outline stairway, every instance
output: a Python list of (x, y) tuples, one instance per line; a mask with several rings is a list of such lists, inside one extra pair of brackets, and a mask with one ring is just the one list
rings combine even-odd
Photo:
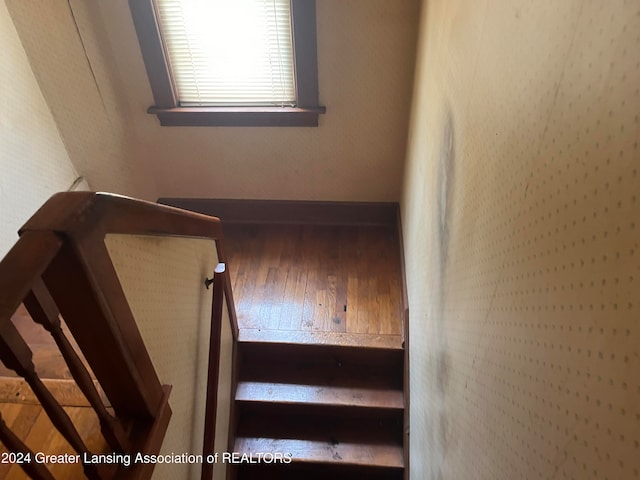
[[(234, 451), (246, 455), (244, 463), (234, 464), (234, 474), (238, 480), (271, 479), (353, 479), (402, 479), (404, 470), (402, 435), (404, 406), (403, 391), (403, 349), (390, 346), (354, 346), (334, 343), (320, 344), (288, 343), (279, 339), (268, 341), (240, 341), (238, 345), (241, 362), (236, 398), (238, 424)], [(258, 462), (258, 453), (283, 454), (291, 463), (272, 462), (269, 454)], [(257, 463), (247, 463), (248, 458)]]

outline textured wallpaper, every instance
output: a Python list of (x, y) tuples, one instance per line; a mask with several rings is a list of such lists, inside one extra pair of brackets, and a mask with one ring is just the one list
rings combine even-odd
[[(202, 450), (211, 311), (212, 289), (206, 290), (203, 283), (204, 279), (212, 276), (218, 258), (214, 241), (182, 238), (108, 235), (105, 242), (137, 324), (161, 383), (173, 385), (169, 401), (173, 413), (160, 453), (183, 453), (200, 454)], [(216, 430), (216, 450), (222, 452), (227, 450), (226, 440), (228, 428), (231, 393), (231, 332), (228, 319), (225, 315), (223, 322), (218, 410)], [(155, 467), (154, 479), (200, 479), (200, 464), (160, 464)], [(224, 478), (224, 466), (221, 462), (216, 466), (218, 478)]]
[(372, 201), (397, 201), (400, 195), (412, 82), (417, 24), (417, 0), (317, 0), (317, 18), (320, 100), (327, 108), (318, 128), (194, 127), (161, 127), (156, 117), (145, 113), (153, 101), (127, 0), (94, 1), (90, 0), (6, 0), (74, 164), (95, 188), (153, 200), (163, 197), (247, 198)]
[(68, 189), (78, 176), (70, 161), (51, 114), (40, 90), (4, 1), (0, 1), (0, 86), (0, 170), (0, 258), (2, 258), (18, 239), (17, 231), (32, 214), (55, 192)]
[(132, 157), (132, 137), (134, 133), (119, 86), (118, 72), (112, 69), (109, 49), (99, 19), (95, 19), (96, 2), (84, 0), (5, 0), (8, 9), (43, 95), (50, 109), (71, 160), (81, 175), (85, 177), (93, 189), (156, 200), (151, 193), (154, 189), (153, 178), (136, 170), (138, 164)]
[(597, 2), (461, 1), (427, 1), (422, 12), (416, 82), (402, 204), (411, 322), (411, 477), (417, 479), (640, 479), (640, 148), (640, 4), (618, 0)]

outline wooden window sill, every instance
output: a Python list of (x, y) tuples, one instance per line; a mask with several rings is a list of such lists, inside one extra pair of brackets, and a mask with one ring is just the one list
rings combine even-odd
[(326, 112), (326, 108), (322, 106), (316, 107), (187, 107), (164, 108), (156, 107), (151, 107), (146, 111), (157, 116), (162, 126), (269, 126), (273, 127), (294, 126), (312, 127), (318, 125), (318, 115)]

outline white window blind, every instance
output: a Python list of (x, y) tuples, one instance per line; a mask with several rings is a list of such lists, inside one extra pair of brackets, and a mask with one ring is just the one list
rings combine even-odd
[(290, 0), (155, 0), (164, 45), (168, 55), (179, 100), (181, 106), (295, 106), (295, 88), (290, 10)]

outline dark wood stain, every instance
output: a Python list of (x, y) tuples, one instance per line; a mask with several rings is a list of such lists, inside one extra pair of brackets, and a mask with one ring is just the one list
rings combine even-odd
[(324, 332), (340, 332), (356, 334), (402, 335), (402, 301), (398, 243), (395, 229), (388, 227), (362, 227), (303, 225), (226, 225), (225, 229), (230, 275), (232, 281), (240, 330), (247, 329)]

